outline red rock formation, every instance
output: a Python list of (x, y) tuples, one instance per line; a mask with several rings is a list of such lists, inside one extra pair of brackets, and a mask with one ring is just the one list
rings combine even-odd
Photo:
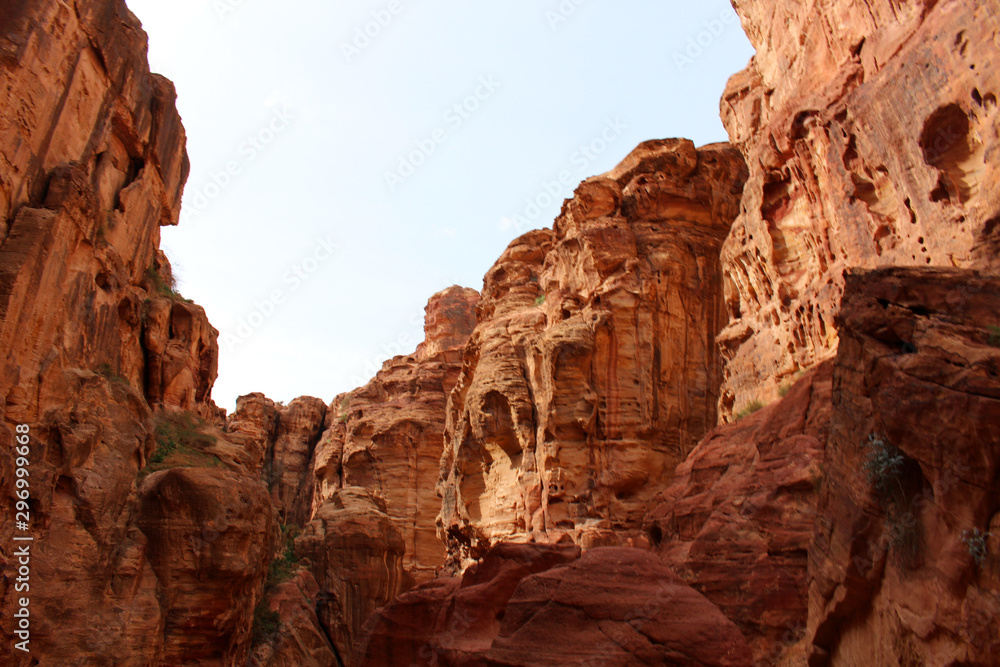
[(474, 314), (479, 295), (475, 290), (454, 286), (435, 295), (428, 301), (425, 320), (425, 340), (413, 355), (396, 357), (388, 362), (370, 383), (335, 399), (330, 427), (317, 448), (313, 467), (315, 480), (314, 507), (320, 509), (341, 486), (363, 486), (385, 500), (387, 511), (402, 536), (406, 548), (402, 567), (412, 579), (406, 586), (429, 579), (444, 561), (444, 547), (436, 535), (435, 518), (441, 505), (435, 490), (443, 445), (444, 420), (446, 399), (457, 379), (462, 359), (462, 349), (474, 325)]
[[(31, 536), (31, 654), (11, 653), (14, 625), (8, 614), (0, 623), (7, 664), (94, 664), (147, 665), (189, 654), (207, 664), (235, 664), (235, 656), (248, 647), (249, 619), (271, 554), (266, 552), (271, 516), (268, 504), (250, 502), (263, 485), (241, 465), (233, 445), (220, 441), (213, 447), (230, 464), (207, 470), (212, 454), (192, 451), (191, 471), (149, 475), (147, 485), (174, 475), (196, 481), (185, 487), (207, 507), (172, 498), (170, 521), (158, 521), (159, 487), (139, 491), (140, 472), (153, 461), (159, 417), (180, 409), (214, 419), (221, 415), (209, 397), (217, 360), (216, 335), (202, 309), (181, 299), (172, 289), (169, 265), (158, 250), (160, 225), (176, 224), (188, 163), (172, 84), (147, 69), (145, 33), (120, 0), (6, 2), (0, 12), (0, 271), (0, 347), (6, 355), (0, 374), (0, 438), (10, 444), (13, 424), (30, 424)], [(194, 551), (184, 539), (211, 533), (215, 516), (227, 512), (232, 527), (211, 546)], [(0, 514), (0, 568), (9, 573), (14, 515)], [(0, 496), (13, 499), (13, 463), (9, 446), (0, 448)], [(0, 607), (15, 609), (12, 579), (0, 580)], [(202, 585), (204, 576), (216, 577), (216, 584)]]
[(315, 446), (323, 432), (326, 418), (327, 406), (321, 399), (310, 397), (298, 397), (287, 405), (278, 408), (277, 428), (269, 454), (270, 472), (272, 483), (272, 500), (279, 513), (283, 523), (302, 525), (311, 517), (312, 488), (304, 488), (309, 472)]
[(584, 181), (555, 223), (554, 229), (531, 232), (514, 241), (486, 276), (477, 327), (466, 350), (462, 373), (449, 401), (446, 447), (441, 469), (443, 504), (440, 525), (451, 555), (459, 567), (500, 539), (554, 541), (565, 535), (584, 547), (621, 543), (638, 530), (648, 502), (702, 435), (714, 426), (720, 363), (714, 341), (723, 317), (718, 251), (736, 211), (745, 170), (739, 156), (725, 145), (696, 149), (689, 141), (669, 140), (642, 143), (615, 171)]
[(573, 545), (501, 544), (495, 547), (479, 562), (466, 570), (462, 577), (441, 577), (407, 592), (373, 615), (366, 624), (364, 639), (353, 656), (355, 666), (387, 667), (416, 664), (479, 665), (499, 632), (504, 609), (518, 585), (525, 577), (579, 559), (580, 549)]
[[(834, 381), (833, 416), (815, 537), (810, 549), (809, 628), (812, 646), (809, 666), (920, 664), (961, 665), (1000, 665), (1000, 636), (996, 620), (1000, 615), (1000, 429), (1000, 338), (997, 334), (1000, 278), (980, 276), (969, 271), (925, 268), (851, 272), (848, 277), (841, 313), (841, 342)], [(896, 464), (872, 462), (873, 446), (863, 447), (873, 433), (886, 443), (889, 453), (899, 457)], [(993, 535), (981, 542), (981, 552), (962, 541), (976, 530)], [(871, 480), (882, 480), (886, 493), (878, 495)]]
[[(148, 665), (162, 650), (164, 617), (157, 598), (158, 579), (148, 562), (148, 542), (133, 520), (136, 498), (135, 477), (153, 444), (153, 416), (140, 395), (133, 388), (85, 371), (67, 371), (62, 378), (63, 406), (48, 411), (45, 424), (34, 429), (30, 451), (31, 537), (29, 589), (15, 592), (14, 570), (13, 511), (2, 513), (0, 564), (5, 575), (0, 581), (0, 603), (5, 611), (0, 623), (6, 665), (30, 665), (33, 658), (44, 664), (71, 664), (78, 656), (100, 657), (115, 665)], [(8, 612), (26, 592), (30, 600), (30, 654), (13, 651), (15, 623)], [(6, 456), (14, 442), (13, 429), (4, 424), (0, 432), (4, 506), (13, 508), (13, 461)]]
[(999, 161), (987, 158), (1000, 148), (996, 97), (1000, 92), (1000, 64), (995, 46), (998, 18), (994, 4), (972, 0), (897, 2), (886, 0), (846, 0), (817, 4), (734, 1), (756, 53), (747, 70), (731, 78), (722, 102), (722, 116), (732, 142), (744, 153), (750, 172), (741, 211), (722, 252), (730, 323), (720, 337), (726, 362), (720, 417), (726, 420), (756, 398), (772, 399), (793, 374), (836, 355), (838, 337), (835, 321), (844, 285), (842, 273), (848, 267), (909, 266), (977, 266), (998, 270)]
[(332, 667), (341, 664), (338, 657), (324, 634), (315, 610), (316, 602), (320, 594), (320, 588), (314, 577), (307, 570), (300, 570), (292, 580), (279, 584), (269, 596), (267, 608), (280, 616), (282, 625), (277, 636), (270, 641), (263, 643), (254, 649), (250, 664), (256, 667)]
[(520, 545), (499, 544), (459, 579), (445, 578), (432, 581), (406, 594), (371, 617), (367, 625), (367, 642), (355, 656), (355, 666), (389, 667), (416, 664), (444, 664), (456, 666), (629, 665), (667, 664), (682, 665), (751, 665), (750, 649), (737, 629), (712, 604), (682, 582), (654, 556), (638, 549), (598, 548), (579, 558), (579, 548), (572, 545)]
[(363, 624), (371, 613), (392, 600), (402, 591), (404, 542), (393, 520), (386, 514), (386, 504), (365, 488), (345, 487), (336, 492), (319, 510), (295, 542), (296, 553), (307, 562), (319, 585), (320, 591), (317, 608), (320, 621), (338, 656), (350, 656)]
[(688, 583), (714, 603), (741, 629), (754, 651), (756, 665), (801, 664), (801, 647), (795, 646), (804, 634), (807, 613), (808, 565), (807, 554), (813, 532), (822, 474), (820, 465), (829, 430), (832, 362), (803, 377), (780, 401), (738, 421), (713, 430), (679, 467), (673, 482), (662, 494), (661, 503), (646, 519), (650, 541), (662, 559)]
[(148, 539), (147, 558), (159, 582), (157, 593), (163, 616), (164, 651), (158, 657), (161, 664), (184, 664), (194, 660), (201, 665), (240, 665), (249, 651), (253, 613), (274, 547), (276, 524), (264, 484), (248, 484), (245, 477), (227, 469), (175, 468), (150, 475), (141, 486), (138, 525)]
[(244, 453), (246, 466), (253, 471), (262, 472), (269, 450), (273, 445), (278, 415), (278, 409), (275, 403), (259, 392), (238, 397), (236, 404), (236, 410), (228, 416), (226, 423), (226, 438), (239, 445)]

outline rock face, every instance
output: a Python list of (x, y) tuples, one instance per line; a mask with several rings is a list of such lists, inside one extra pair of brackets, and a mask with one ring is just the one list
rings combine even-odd
[(332, 424), (316, 451), (314, 466), (315, 489), (313, 503), (317, 513), (337, 490), (346, 486), (363, 486), (385, 501), (386, 509), (403, 538), (406, 549), (402, 565), (411, 583), (426, 581), (444, 561), (445, 551), (436, 534), (435, 519), (441, 504), (435, 490), (443, 446), (446, 400), (458, 376), (462, 361), (462, 349), (472, 330), (479, 293), (469, 288), (451, 287), (431, 297), (426, 308), (424, 340), (413, 355), (390, 359), (370, 383), (334, 400)]
[(756, 665), (801, 664), (799, 641), (804, 635), (809, 581), (807, 554), (813, 533), (822, 475), (821, 463), (828, 436), (831, 411), (832, 362), (828, 362), (799, 380), (782, 400), (738, 421), (713, 430), (679, 467), (673, 482), (662, 494), (660, 504), (647, 518), (648, 536), (656, 552), (679, 576), (714, 603), (739, 627), (752, 646)]
[(139, 526), (148, 539), (148, 560), (160, 583), (157, 593), (163, 613), (164, 650), (160, 658), (161, 664), (182, 664), (193, 661), (203, 665), (241, 665), (250, 647), (254, 606), (274, 548), (275, 525), (268, 497), (262, 484), (248, 485), (245, 477), (229, 470), (205, 468), (175, 468), (150, 475), (140, 489)]
[(8, 508), (14, 501), (13, 426), (30, 425), (30, 533), (32, 537), (30, 591), (14, 591), (13, 512), (0, 515), (0, 607), (15, 610), (15, 599), (30, 593), (31, 653), (13, 651), (15, 624), (8, 613), (0, 621), (6, 664), (176, 664), (189, 658), (206, 665), (240, 665), (249, 648), (251, 618), (267, 569), (275, 526), (264, 484), (244, 464), (238, 447), (219, 438), (208, 451), (162, 451), (164, 421), (177, 414), (222, 423), (209, 394), (217, 372), (217, 335), (202, 309), (174, 293), (169, 264), (158, 249), (160, 225), (176, 224), (188, 164), (173, 85), (147, 69), (145, 33), (121, 0), (6, 2), (0, 12), (0, 332), (5, 362), (0, 371), (0, 488)]
[(580, 548), (573, 545), (499, 544), (460, 577), (440, 577), (407, 592), (373, 615), (366, 624), (364, 638), (353, 657), (355, 666), (387, 667), (417, 664), (479, 665), (499, 632), (504, 608), (520, 582), (526, 577), (580, 558)]
[(0, 154), (6, 166), (0, 179), (0, 344), (9, 354), (0, 382), (8, 420), (37, 420), (49, 404), (46, 388), (67, 368), (106, 369), (140, 389), (148, 376), (151, 402), (191, 409), (208, 402), (208, 389), (215, 378), (216, 336), (199, 307), (179, 302), (169, 286), (169, 268), (157, 250), (160, 224), (176, 224), (182, 187), (188, 171), (184, 132), (174, 106), (175, 91), (169, 81), (149, 73), (145, 58), (145, 34), (121, 1), (95, 0), (81, 3), (77, 13), (55, 0), (5, 10), (0, 62), (5, 83), (0, 115)]
[(250, 664), (254, 667), (334, 667), (342, 664), (334, 649), (326, 638), (315, 610), (316, 601), (320, 594), (319, 586), (314, 577), (306, 570), (300, 570), (292, 580), (279, 584), (271, 594), (268, 603), (268, 608), (280, 617), (282, 625), (278, 634), (272, 641), (260, 644), (254, 649)]
[(272, 482), (272, 500), (284, 523), (303, 525), (311, 516), (311, 489), (305, 487), (315, 447), (324, 429), (327, 414), (327, 406), (321, 399), (310, 397), (299, 397), (290, 402), (287, 407), (281, 405), (277, 412), (277, 425), (273, 444), (269, 449), (270, 474)]
[(623, 543), (639, 528), (647, 503), (703, 434), (714, 426), (721, 363), (713, 340), (724, 324), (718, 252), (734, 217), (745, 173), (741, 157), (725, 145), (696, 149), (689, 141), (669, 140), (642, 143), (615, 171), (584, 181), (551, 229), (531, 232), (514, 241), (486, 276), (475, 329), (466, 351), (461, 374), (449, 400), (440, 493), (445, 497), (439, 524), (454, 566), (462, 567), (499, 540), (556, 541), (565, 535), (583, 547)]
[(719, 417), (726, 420), (756, 398), (772, 399), (793, 374), (836, 355), (838, 336), (835, 322), (844, 286), (843, 271), (849, 267), (916, 266), (998, 268), (1000, 206), (997, 97), (1000, 92), (996, 5), (973, 0), (897, 2), (878, 0), (828, 2), (821, 5), (740, 0), (733, 3), (757, 52), (747, 70), (731, 78), (722, 102), (722, 116), (733, 144), (743, 152), (750, 171), (740, 214), (722, 252), (729, 323), (720, 338), (726, 363)]
[(317, 607), (320, 622), (339, 656), (350, 656), (363, 624), (370, 614), (396, 597), (402, 590), (403, 579), (402, 560), (404, 552), (403, 540), (392, 519), (388, 516), (384, 502), (374, 497), (369, 490), (358, 487), (345, 487), (337, 492), (320, 509), (295, 542), (295, 550), (300, 557), (306, 559), (319, 584)]
[[(997, 494), (1000, 463), (1000, 332), (997, 328), (1000, 280), (959, 269), (899, 269), (849, 273), (841, 313), (841, 345), (836, 367), (833, 421), (825, 459), (816, 535), (810, 548), (809, 629), (811, 641), (809, 665), (984, 665), (1000, 663), (1000, 635), (995, 621), (1000, 615), (1000, 499)], [(884, 444), (863, 446), (873, 434)], [(993, 536), (970, 540), (976, 531)]]
[(460, 579), (441, 578), (411, 591), (373, 616), (368, 622), (368, 643), (356, 655), (355, 665), (389, 667), (397, 665), (426, 664), (509, 666), (616, 665), (752, 665), (750, 650), (740, 632), (712, 604), (682, 582), (654, 556), (643, 550), (623, 548), (597, 548), (579, 557), (579, 547), (558, 545), (499, 545)]

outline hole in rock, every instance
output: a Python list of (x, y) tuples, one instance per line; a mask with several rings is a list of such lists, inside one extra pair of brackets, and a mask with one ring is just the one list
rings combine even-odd
[(985, 167), (983, 146), (965, 111), (958, 104), (950, 104), (935, 111), (926, 121), (920, 138), (920, 142), (925, 162), (939, 170), (940, 176), (937, 188), (931, 194), (932, 201), (941, 201), (945, 198), (963, 203), (972, 198), (978, 192), (980, 176)]

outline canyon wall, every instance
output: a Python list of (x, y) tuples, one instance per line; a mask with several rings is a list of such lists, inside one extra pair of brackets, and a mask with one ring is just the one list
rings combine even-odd
[(684, 139), (645, 142), (609, 173), (583, 181), (551, 228), (530, 232), (513, 242), (486, 275), (475, 328), (465, 352), (461, 373), (449, 398), (440, 486), (443, 503), (439, 524), (452, 567), (463, 568), (499, 540), (556, 542), (564, 537), (584, 547), (624, 544), (637, 535), (647, 504), (703, 434), (715, 425), (721, 362), (713, 339), (725, 324), (718, 253), (735, 215), (746, 170), (740, 156), (726, 145), (697, 148)]
[(720, 107), (732, 143), (743, 152), (750, 172), (739, 215), (722, 253), (729, 323), (719, 337), (726, 362), (719, 416), (726, 421), (755, 400), (772, 401), (796, 373), (835, 356), (839, 337), (835, 319), (844, 287), (843, 270), (853, 267), (922, 266), (998, 268), (1000, 118), (997, 114), (1000, 20), (993, 2), (918, 0), (900, 3), (887, 0), (846, 0), (824, 3), (779, 3), (739, 0), (733, 1), (756, 53), (748, 68), (730, 79)]
[[(172, 83), (148, 71), (145, 36), (137, 19), (117, 0), (67, 2), (5, 3), (0, 12), (0, 312), (0, 344), (6, 356), (0, 375), (0, 486), (6, 507), (14, 508), (14, 426), (30, 426), (28, 529), (16, 526), (12, 510), (0, 515), (0, 607), (13, 613), (21, 596), (30, 598), (30, 654), (15, 649), (17, 622), (6, 612), (0, 624), (6, 664), (174, 664), (190, 659), (206, 665), (241, 665), (250, 646), (250, 625), (273, 551), (276, 526), (265, 484), (218, 431), (220, 413), (209, 397), (217, 370), (217, 335), (202, 310), (173, 291), (169, 263), (158, 249), (160, 225), (176, 224), (189, 163)], [(29, 587), (15, 591), (15, 535), (31, 535)], [(188, 448), (181, 432), (198, 441), (199, 449)]]
[[(1000, 318), (997, 75), (1000, 11), (970, 0), (896, 2), (848, 0), (813, 5), (734, 2), (758, 54), (726, 87), (721, 112), (733, 143), (697, 147), (685, 140), (645, 141), (612, 171), (583, 181), (551, 227), (516, 238), (486, 275), (482, 292), (454, 286), (431, 297), (426, 310), (424, 341), (413, 354), (393, 357), (369, 383), (332, 401), (303, 396), (285, 405), (248, 393), (228, 417), (210, 400), (218, 359), (217, 335), (202, 309), (177, 294), (159, 242), (159, 226), (176, 224), (188, 164), (172, 84), (147, 70), (145, 34), (120, 0), (7, 2), (0, 18), (0, 347), (8, 353), (0, 375), (0, 496), (15, 506), (15, 425), (30, 425), (31, 651), (10, 664), (423, 665), (647, 664), (828, 666), (990, 665), (1000, 663), (1000, 502)], [(14, 536), (26, 532), (0, 514), (0, 607), (16, 609)], [(0, 619), (4, 651), (16, 641), (14, 618)]]
[(436, 533), (435, 519), (441, 506), (436, 489), (445, 428), (445, 407), (448, 395), (456, 383), (463, 359), (463, 349), (473, 329), (479, 294), (475, 290), (453, 286), (431, 297), (425, 310), (425, 338), (412, 355), (398, 356), (386, 362), (370, 383), (334, 399), (335, 416), (317, 452), (314, 467), (315, 485), (313, 507), (319, 507), (342, 486), (365, 487), (386, 502), (387, 510), (403, 537), (406, 547), (402, 565), (412, 583), (428, 580), (444, 562), (446, 552)]
[(1000, 278), (958, 269), (896, 268), (848, 273), (840, 318), (841, 346), (835, 370), (832, 421), (823, 464), (824, 476), (818, 499), (816, 531), (809, 549), (809, 667), (848, 665), (988, 665), (1000, 663), (1000, 504), (1000, 341), (997, 307), (1000, 302)]

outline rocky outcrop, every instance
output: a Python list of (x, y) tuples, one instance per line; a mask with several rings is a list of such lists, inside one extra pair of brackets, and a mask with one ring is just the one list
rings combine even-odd
[(713, 339), (723, 326), (722, 287), (718, 253), (736, 213), (745, 170), (739, 155), (725, 145), (696, 148), (688, 141), (668, 140), (642, 143), (617, 169), (582, 183), (551, 229), (531, 232), (514, 241), (486, 276), (476, 329), (466, 349), (462, 372), (449, 400), (445, 450), (441, 470), (442, 507), (440, 530), (456, 568), (468, 564), (492, 544), (502, 540), (558, 541), (564, 535), (584, 547), (624, 543), (639, 529), (648, 501), (669, 481), (676, 466), (714, 424), (721, 365)]
[(321, 399), (310, 397), (300, 397), (277, 409), (277, 426), (273, 443), (270, 447), (268, 456), (273, 504), (277, 508), (283, 523), (299, 525), (304, 525), (311, 515), (312, 488), (306, 485), (315, 448), (326, 424), (327, 406)]
[(1000, 279), (963, 270), (926, 268), (852, 272), (848, 275), (840, 322), (841, 342), (834, 381), (833, 415), (815, 537), (810, 549), (809, 622), (810, 666), (924, 664), (983, 665), (1000, 663), (1000, 636), (994, 619), (1000, 617), (1000, 508), (997, 491), (1000, 469), (1000, 344), (997, 306), (1000, 302)]
[(146, 286), (152, 297), (144, 300), (141, 312), (143, 327), (143, 346), (145, 353), (145, 393), (150, 405), (157, 407), (172, 407), (198, 412), (207, 418), (218, 420), (225, 415), (211, 400), (211, 391), (217, 375), (218, 361), (218, 332), (211, 326), (202, 307), (181, 299), (169, 289), (161, 286), (174, 284), (167, 257), (158, 249), (153, 269), (146, 272)]
[(159, 657), (161, 664), (183, 664), (193, 660), (202, 665), (240, 665), (250, 649), (253, 614), (274, 548), (276, 525), (264, 484), (246, 484), (247, 479), (236, 472), (219, 468), (174, 468), (149, 475), (141, 486), (138, 525), (147, 538), (148, 561), (159, 582), (157, 593), (163, 617), (164, 651)]
[(795, 373), (835, 356), (838, 342), (836, 319), (844, 287), (843, 271), (850, 267), (923, 266), (998, 268), (999, 161), (992, 158), (1000, 148), (1000, 117), (996, 114), (1000, 80), (995, 43), (998, 26), (995, 6), (973, 0), (898, 2), (871, 0), (808, 4), (734, 1), (756, 53), (748, 69), (731, 78), (722, 101), (722, 116), (733, 144), (743, 152), (750, 171), (740, 214), (722, 252), (729, 324), (719, 337), (726, 361), (720, 415), (726, 421), (755, 399), (772, 400)]
[[(162, 651), (164, 615), (157, 598), (159, 580), (150, 565), (147, 539), (135, 523), (136, 475), (154, 445), (152, 413), (136, 389), (85, 371), (67, 371), (62, 377), (63, 406), (48, 411), (45, 423), (32, 430), (30, 451), (31, 537), (28, 580), (15, 592), (14, 564), (19, 562), (10, 511), (4, 515), (2, 556), (4, 576), (0, 583), (3, 609), (10, 610), (0, 621), (8, 665), (30, 665), (32, 658), (54, 664), (72, 664), (77, 657), (97, 656), (120, 665), (147, 665)], [(30, 655), (11, 648), (22, 638), (15, 638), (12, 614), (24, 593), (30, 598)], [(4, 502), (13, 508), (13, 460), (6, 456), (14, 444), (13, 429), (5, 424), (1, 431)]]
[(457, 379), (462, 361), (462, 349), (472, 330), (479, 295), (475, 290), (453, 286), (433, 296), (426, 305), (425, 338), (413, 355), (396, 357), (386, 362), (382, 369), (370, 383), (335, 399), (330, 427), (316, 450), (313, 467), (315, 489), (312, 502), (317, 513), (339, 488), (352, 485), (366, 488), (385, 501), (386, 510), (402, 536), (406, 547), (402, 566), (408, 577), (407, 586), (430, 579), (445, 560), (444, 548), (436, 534), (435, 519), (441, 505), (435, 489), (443, 446), (446, 400)]
[(269, 595), (266, 608), (278, 616), (281, 624), (275, 636), (255, 647), (249, 664), (256, 667), (339, 667), (342, 663), (325, 635), (315, 610), (320, 594), (319, 586), (315, 578), (305, 569), (298, 571), (293, 579), (279, 584)]
[(402, 592), (404, 543), (382, 500), (373, 496), (369, 490), (358, 487), (346, 487), (336, 492), (319, 510), (295, 542), (295, 551), (306, 563), (315, 576), (320, 588), (316, 603), (319, 620), (338, 656), (350, 656), (365, 621), (373, 611), (389, 602)]
[[(208, 389), (215, 377), (216, 337), (200, 307), (180, 303), (170, 286), (168, 266), (158, 250), (160, 225), (177, 223), (181, 192), (188, 170), (184, 131), (174, 106), (175, 90), (167, 80), (150, 74), (145, 59), (145, 34), (121, 1), (89, 0), (74, 10), (53, 0), (5, 10), (0, 62), (5, 82), (0, 113), (0, 163), (5, 165), (0, 178), (0, 344), (8, 353), (0, 383), (8, 420), (36, 421), (48, 407), (45, 388), (67, 368), (104, 369), (144, 391), (148, 376), (151, 402), (191, 409), (208, 402)], [(176, 335), (165, 323), (177, 326)]]
[[(0, 580), (0, 607), (13, 610), (24, 592), (30, 593), (31, 653), (13, 652), (15, 623), (7, 614), (0, 622), (7, 663), (150, 665), (190, 658), (207, 665), (237, 664), (249, 648), (250, 621), (268, 565), (273, 520), (263, 483), (244, 465), (235, 444), (195, 433), (198, 449), (182, 438), (168, 442), (162, 427), (175, 418), (209, 432), (222, 416), (209, 397), (217, 370), (217, 335), (202, 309), (174, 292), (168, 261), (158, 249), (161, 225), (176, 224), (188, 164), (173, 85), (148, 70), (145, 33), (121, 0), (44, 1), (6, 3), (0, 11), (0, 305), (0, 346), (6, 359), (0, 371), (0, 436), (10, 445), (15, 424), (30, 425), (30, 589), (17, 592), (9, 575)], [(0, 569), (12, 572), (14, 514), (0, 515)], [(10, 446), (0, 449), (0, 486), (7, 507), (13, 507), (14, 469)]]
[(418, 664), (513, 666), (612, 665), (646, 665), (650, 664), (751, 666), (751, 652), (740, 632), (707, 600), (683, 583), (650, 552), (625, 548), (596, 548), (579, 557), (579, 548), (571, 545), (523, 545), (496, 546), (480, 563), (469, 568), (460, 579), (442, 578), (416, 588), (374, 615), (368, 622), (368, 643), (358, 653), (354, 664), (387, 667)]
[(519, 583), (526, 577), (579, 559), (581, 549), (573, 545), (511, 544), (500, 543), (460, 577), (439, 577), (402, 595), (370, 617), (366, 624), (364, 638), (353, 657), (355, 666), (387, 667), (417, 664), (479, 665), (499, 632), (504, 609)]
[(677, 574), (721, 609), (740, 629), (752, 646), (756, 665), (802, 664), (801, 640), (805, 633), (808, 608), (808, 550), (813, 534), (822, 475), (821, 463), (828, 436), (831, 413), (832, 361), (801, 378), (780, 401), (711, 432), (678, 468), (673, 483), (662, 493), (658, 507), (646, 518), (650, 545)]

